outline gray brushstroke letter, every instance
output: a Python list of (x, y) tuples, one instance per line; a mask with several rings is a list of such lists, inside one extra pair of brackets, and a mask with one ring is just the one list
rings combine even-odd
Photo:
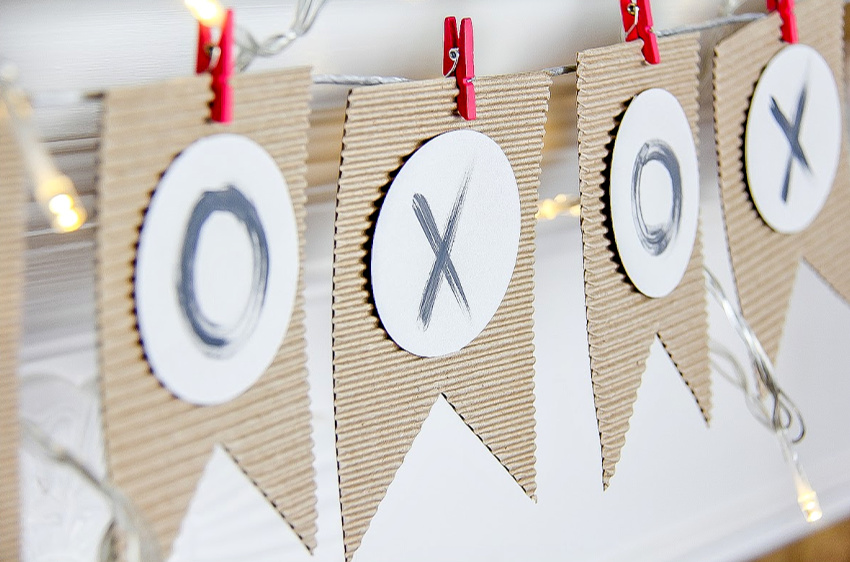
[(423, 195), (418, 193), (413, 196), (413, 210), (426, 237), (435, 255), (435, 261), (432, 267), (421, 298), (420, 305), (419, 320), (426, 330), (429, 327), (441, 279), (445, 277), (458, 303), (469, 314), (469, 304), (450, 254), (454, 244), (459, 216), (464, 204), (471, 177), (471, 168), (465, 174), (461, 188), (446, 224), (442, 238), (439, 232), (429, 204)]
[[(656, 138), (645, 143), (639, 151), (634, 164), (631, 190), (632, 214), (634, 223), (642, 246), (653, 256), (657, 256), (664, 252), (672, 241), (676, 238), (680, 226), (682, 209), (682, 182), (679, 162), (672, 148), (666, 143)], [(664, 166), (670, 176), (672, 183), (672, 203), (670, 217), (666, 223), (658, 226), (650, 226), (646, 223), (641, 203), (641, 180), (644, 167), (649, 163), (656, 161)]]
[(810, 166), (800, 141), (800, 134), (803, 114), (805, 109), (807, 98), (807, 88), (805, 84), (798, 99), (795, 118), (793, 124), (789, 122), (781, 110), (776, 99), (771, 96), (771, 113), (788, 141), (791, 150), (786, 167), (786, 171), (781, 196), (783, 202), (787, 203), (789, 194), (792, 168), (794, 161), (799, 162), (806, 172), (811, 172)]
[[(232, 185), (223, 190), (204, 192), (191, 213), (184, 237), (176, 283), (177, 296), (182, 312), (198, 341), (203, 352), (212, 357), (221, 358), (233, 355), (256, 328), (266, 296), (269, 272), (269, 250), (265, 232), (256, 208), (236, 187)], [(252, 280), (248, 303), (237, 322), (231, 326), (223, 326), (209, 319), (200, 308), (195, 289), (195, 264), (201, 230), (208, 219), (216, 212), (229, 213), (242, 223), (251, 241), (253, 260)]]

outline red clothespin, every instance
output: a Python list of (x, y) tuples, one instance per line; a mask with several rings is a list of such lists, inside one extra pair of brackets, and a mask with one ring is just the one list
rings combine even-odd
[(798, 42), (798, 32), (795, 11), (794, 0), (767, 0), (767, 8), (769, 12), (778, 11), (783, 22), (781, 28), (783, 40), (790, 44), (794, 44)]
[(623, 23), (626, 34), (626, 41), (643, 40), (642, 52), (647, 63), (657, 65), (660, 61), (660, 56), (657, 38), (653, 30), (653, 19), (651, 9), (650, 0), (620, 0)]
[(234, 18), (232, 9), (228, 9), (223, 20), (218, 46), (219, 50), (219, 56), (216, 65), (210, 70), (211, 59), (212, 33), (211, 28), (199, 22), (199, 29), (196, 71), (199, 74), (210, 71), (212, 78), (212, 83), (211, 87), (214, 97), (211, 107), (211, 121), (223, 123), (230, 123), (233, 119), (233, 92), (230, 80), (234, 71)]
[[(444, 22), (444, 43), (443, 72), (444, 76), (451, 76), (453, 69), (459, 91), (457, 98), (458, 113), (466, 120), (476, 120), (476, 102), (474, 86), (472, 82), (474, 76), (473, 33), (472, 22), (470, 18), (464, 18), (461, 22), (459, 35), (455, 17), (447, 17)], [(456, 59), (451, 58), (453, 50), (456, 54)]]

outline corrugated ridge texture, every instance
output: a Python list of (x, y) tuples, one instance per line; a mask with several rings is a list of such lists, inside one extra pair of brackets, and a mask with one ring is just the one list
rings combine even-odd
[(694, 396), (705, 418), (709, 420), (711, 400), (706, 301), (702, 269), (702, 254), (699, 236), (682, 282), (667, 298), (651, 299), (639, 292), (628, 279), (617, 256), (612, 234), (607, 199), (609, 166), (616, 129), (629, 102), (634, 96), (649, 88), (665, 88), (677, 97), (688, 117), (697, 139), (699, 51), (698, 37), (693, 34), (659, 40), (662, 64), (649, 66), (644, 62), (639, 41), (581, 52), (578, 57), (577, 84), (580, 192), (588, 339), (592, 381), (602, 452), (603, 485), (607, 488), (619, 458), (652, 342), (657, 334)]
[[(749, 104), (762, 71), (773, 56), (787, 45), (781, 41), (779, 16), (774, 14), (763, 20), (749, 24), (716, 46), (714, 77), (715, 130), (721, 194), (728, 242), (742, 311), (771, 358), (776, 361), (800, 258), (805, 258), (845, 299), (850, 300), (850, 238), (846, 234), (847, 218), (850, 214), (850, 185), (847, 152), (843, 150), (833, 190), (823, 210), (811, 227), (801, 234), (789, 235), (776, 232), (762, 220), (749, 194), (744, 163), (744, 134)], [(810, 0), (796, 7), (800, 43), (812, 46), (822, 54), (832, 69), (843, 99), (843, 3), (839, 0)]]
[[(533, 279), (535, 218), (544, 129), (551, 79), (544, 73), (476, 78), (477, 120), (467, 122), (455, 114), (456, 87), (453, 78), (356, 89), (349, 95), (336, 211), (333, 304), (333, 337), (335, 412), (340, 493), (346, 560), (350, 560), (436, 398), (442, 393), (469, 426), (531, 497), (535, 497), (535, 444), (533, 378)], [(519, 185), (522, 217), (521, 237), (516, 267), (506, 295), (498, 311), (482, 334), (462, 351), (444, 358), (419, 358), (399, 348), (379, 325), (365, 276), (367, 248), (380, 202), (393, 174), (410, 154), (431, 138), (447, 131), (471, 128), (492, 137), (505, 150)]]
[(0, 209), (0, 283), (3, 297), (0, 301), (0, 560), (19, 561), (20, 554), (19, 461), (18, 378), (17, 374), (18, 356), (18, 343), (20, 332), (20, 311), (24, 270), (23, 255), (24, 211), (26, 188), (22, 163), (12, 131), (7, 120), (0, 117), (0, 195), (2, 202)]
[(230, 125), (208, 124), (209, 78), (194, 77), (160, 84), (110, 92), (106, 97), (98, 200), (100, 221), (97, 233), (97, 303), (105, 437), (110, 470), (114, 482), (131, 498), (154, 529), (165, 553), (169, 551), (196, 486), (215, 444), (221, 444), (311, 551), (316, 545), (316, 500), (307, 376), (302, 270), (296, 301), (288, 332), (271, 366), (255, 385), (238, 398), (225, 405), (198, 407), (177, 399), (157, 381), (145, 359), (136, 324), (133, 289), (135, 252), (143, 218), (159, 179), (178, 153), (200, 137), (226, 132), (245, 135), (263, 146), (276, 161), (288, 183), (297, 221), (302, 264), (305, 227), (306, 147), (310, 77), (308, 68), (239, 76), (234, 79), (236, 120)]

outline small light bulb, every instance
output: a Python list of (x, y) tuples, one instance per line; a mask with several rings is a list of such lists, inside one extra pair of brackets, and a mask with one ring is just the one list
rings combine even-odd
[(66, 232), (79, 228), (80, 220), (80, 216), (74, 209), (70, 209), (62, 213), (56, 214), (56, 223), (60, 228)]
[(72, 198), (67, 194), (62, 193), (54, 196), (49, 200), (48, 207), (51, 213), (58, 215), (67, 212), (73, 208), (74, 202)]
[(536, 215), (537, 220), (550, 220), (554, 219), (557, 214), (557, 208), (553, 201), (549, 200), (544, 200), (540, 202), (537, 214)]
[(579, 197), (565, 194), (558, 194), (552, 199), (546, 199), (539, 202), (536, 218), (538, 221), (545, 220), (553, 220), (560, 216), (569, 214), (577, 218), (580, 214), (580, 208)]
[(812, 493), (812, 495), (807, 497), (798, 498), (798, 503), (806, 518), (807, 522), (812, 523), (819, 521), (822, 518), (823, 514), (818, 501), (816, 494)]
[(32, 121), (32, 107), (24, 91), (14, 82), (16, 70), (8, 65), (0, 65), (0, 105), (4, 106), (11, 123), (33, 190), (33, 197), (51, 220), (53, 228), (62, 232), (77, 230), (86, 220), (86, 213), (78, 199), (78, 194), (72, 181), (68, 176), (59, 172), (51, 156), (41, 141)]
[(817, 495), (810, 483), (800, 463), (798, 455), (785, 431), (778, 431), (777, 436), (783, 451), (783, 455), (791, 470), (792, 476), (797, 493), (797, 497), (798, 505), (805, 518), (808, 523), (814, 523), (820, 520), (823, 516)]
[(795, 474), (795, 484), (797, 488), (797, 498), (798, 504), (807, 522), (812, 523), (816, 522), (821, 519), (823, 515), (818, 499), (817, 495), (805, 478), (804, 474), (802, 479)]
[(77, 230), (83, 223), (85, 219), (85, 212), (77, 209), (78, 208), (72, 208), (57, 214), (55, 218), (55, 223), (58, 228), (64, 232), (71, 232)]
[(195, 18), (202, 24), (208, 27), (220, 26), (224, 18), (224, 10), (221, 5), (217, 0), (185, 0), (185, 4)]
[(73, 183), (68, 176), (57, 172), (53, 169), (47, 169), (43, 174), (35, 190), (36, 199), (41, 203), (52, 216), (52, 222), (55, 229), (61, 232), (71, 232), (80, 228), (87, 218), (86, 212), (80, 203)]

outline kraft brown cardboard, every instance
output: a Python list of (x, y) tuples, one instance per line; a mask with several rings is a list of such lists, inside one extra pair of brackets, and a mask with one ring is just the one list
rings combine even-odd
[(18, 385), (17, 369), (18, 363), (18, 343), (20, 335), (20, 315), (24, 270), (24, 231), (26, 187), (23, 165), (8, 119), (0, 114), (0, 212), (0, 284), (3, 294), (0, 304), (0, 559), (14, 561), (20, 558), (19, 448)]

